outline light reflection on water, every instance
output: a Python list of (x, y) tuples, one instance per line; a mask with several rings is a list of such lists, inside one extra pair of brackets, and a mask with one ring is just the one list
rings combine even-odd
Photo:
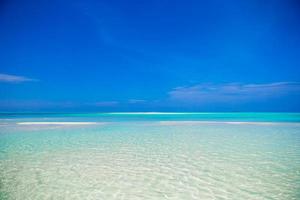
[(21, 119), (16, 119), (3, 123), (0, 127), (0, 199), (128, 199), (284, 199), (300, 199), (300, 125), (296, 123), (229, 123), (195, 122), (183, 121), (179, 122), (169, 121), (117, 121), (101, 124), (91, 124), (75, 126), (70, 125), (16, 125)]

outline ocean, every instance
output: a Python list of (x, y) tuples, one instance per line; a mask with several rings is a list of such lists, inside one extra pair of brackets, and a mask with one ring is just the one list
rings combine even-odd
[(189, 199), (248, 199), (255, 200), (266, 199), (287, 200), (300, 199), (300, 113), (159, 113), (150, 113), (0, 113), (0, 199), (26, 200), (61, 199), (121, 200), (148, 199)]

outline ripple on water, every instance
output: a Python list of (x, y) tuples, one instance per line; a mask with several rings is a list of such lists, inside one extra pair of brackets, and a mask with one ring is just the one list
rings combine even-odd
[(194, 124), (190, 126), (173, 126), (172, 124), (161, 126), (154, 124), (145, 126), (130, 124), (109, 124), (105, 126), (96, 126), (88, 127), (29, 130), (13, 129), (13, 134), (6, 134), (0, 135), (0, 197), (10, 199), (124, 199), (284, 199), (299, 199), (300, 184), (300, 157), (299, 130), (293, 126), (286, 125), (276, 126), (258, 126), (246, 124)]

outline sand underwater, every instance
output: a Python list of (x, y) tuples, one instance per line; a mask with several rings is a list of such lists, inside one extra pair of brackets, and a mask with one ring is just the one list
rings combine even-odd
[(84, 114), (28, 114), (4, 113), (0, 116), (0, 199), (28, 200), (57, 199), (95, 199), (99, 200), (122, 199), (130, 200), (139, 199), (240, 199), (278, 199), (287, 200), (300, 199), (300, 114), (296, 113), (106, 113)]

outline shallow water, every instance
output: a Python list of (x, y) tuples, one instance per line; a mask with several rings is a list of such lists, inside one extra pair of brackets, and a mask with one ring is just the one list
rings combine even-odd
[[(24, 200), (47, 199), (200, 199), (300, 199), (300, 132), (299, 115), (287, 116), (281, 115), (274, 120), (274, 114), (271, 118), (258, 116), (247, 114), (247, 120), (241, 117), (233, 116), (209, 118), (201, 116), (175, 115), (169, 114), (168, 116), (159, 114), (148, 115), (138, 114), (133, 116), (90, 115), (65, 116), (61, 115), (25, 116), (13, 116), (9, 115), (0, 119), (0, 199), (20, 199)], [(82, 122), (77, 124), (73, 122)]]

